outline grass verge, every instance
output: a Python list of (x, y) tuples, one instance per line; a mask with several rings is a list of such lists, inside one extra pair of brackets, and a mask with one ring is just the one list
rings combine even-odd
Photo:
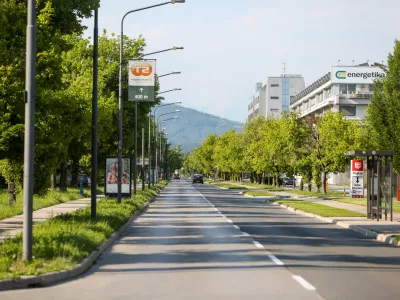
[(327, 198), (334, 197), (338, 197), (339, 195), (343, 195), (343, 193), (342, 192), (334, 191), (329, 191), (325, 194), (324, 194), (321, 192), (304, 190), (286, 189), (285, 190), (286, 192), (302, 196), (311, 197)]
[(267, 191), (263, 190), (248, 190), (244, 192), (245, 194), (253, 196), (274, 196), (273, 194)]
[[(332, 198), (331, 200), (339, 201), (340, 202), (358, 205), (365, 206), (367, 206), (367, 199), (365, 198), (356, 198), (344, 197), (341, 197), (337, 198)], [(396, 212), (400, 212), (400, 202), (393, 200), (393, 211)], [(384, 201), (382, 204), (384, 205)]]
[(303, 211), (314, 214), (324, 217), (366, 217), (366, 215), (361, 213), (355, 212), (349, 210), (331, 207), (324, 205), (316, 203), (300, 200), (279, 200), (274, 202), (281, 204)]
[(242, 186), (238, 186), (227, 183), (216, 183), (214, 184), (220, 187), (229, 189), (238, 190), (247, 190), (247, 187)]
[(122, 204), (117, 204), (115, 199), (105, 199), (97, 203), (97, 219), (92, 221), (90, 215), (90, 207), (73, 212), (73, 213), (59, 216), (42, 223), (38, 224), (33, 227), (33, 260), (29, 263), (22, 261), (22, 238), (21, 234), (0, 244), (0, 279), (17, 278), (23, 275), (37, 275), (50, 272), (72, 269), (93, 251), (97, 249), (111, 234), (123, 226), (135, 212), (154, 196), (168, 182), (164, 181), (159, 183), (156, 187), (139, 192), (129, 200), (123, 200)]
[[(90, 189), (85, 189), (83, 197), (80, 195), (78, 189), (68, 189), (67, 192), (50, 191), (45, 195), (41, 196), (37, 195), (34, 195), (33, 202), (33, 211), (43, 208), (66, 202), (81, 199), (86, 197), (90, 197)], [(22, 192), (17, 195), (15, 204), (13, 206), (9, 206), (8, 193), (4, 190), (0, 192), (0, 220), (19, 215), (23, 213), (23, 202), (22, 198), (23, 196)]]

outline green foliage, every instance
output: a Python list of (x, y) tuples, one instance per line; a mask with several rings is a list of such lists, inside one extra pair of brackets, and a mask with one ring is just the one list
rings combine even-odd
[(394, 167), (397, 172), (400, 172), (400, 117), (399, 113), (400, 109), (400, 42), (396, 40), (393, 52), (394, 53), (388, 54), (387, 67), (383, 67), (386, 72), (386, 78), (374, 81), (374, 94), (367, 110), (367, 121), (370, 129), (370, 139), (376, 142), (374, 146), (376, 146), (375, 150), (393, 150), (396, 152), (394, 162)]
[(300, 200), (279, 200), (275, 202), (281, 204), (282, 204), (299, 210), (318, 215), (324, 217), (364, 217), (367, 215), (355, 212), (349, 210), (336, 208), (316, 203)]
[(263, 190), (248, 190), (244, 192), (245, 194), (257, 197), (272, 197), (275, 195), (267, 191)]
[(139, 191), (136, 196), (129, 200), (124, 200), (121, 204), (117, 204), (115, 200), (106, 199), (98, 203), (97, 208), (97, 218), (94, 222), (91, 218), (90, 207), (75, 212), (70, 214), (62, 215), (48, 221), (35, 225), (33, 229), (33, 253), (34, 257), (33, 261), (29, 263), (22, 261), (22, 235), (18, 235), (17, 237), (7, 240), (0, 244), (0, 279), (13, 278), (18, 278), (23, 275), (36, 275), (50, 272), (70, 269), (74, 267), (81, 261), (100, 246), (110, 235), (126, 223), (136, 210), (141, 207), (155, 195), (166, 182), (162, 182), (153, 189), (148, 189), (144, 192)]

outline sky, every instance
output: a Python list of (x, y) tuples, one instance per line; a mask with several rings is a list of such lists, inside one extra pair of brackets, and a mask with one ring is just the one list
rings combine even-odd
[[(171, 51), (149, 57), (157, 59), (157, 73), (160, 75), (180, 70), (182, 74), (160, 78), (161, 90), (169, 90), (175, 88), (182, 88), (182, 90), (165, 94), (166, 102), (182, 101), (182, 105), (236, 121), (245, 122), (247, 118), (247, 106), (250, 98), (254, 92), (256, 82), (262, 82), (269, 76), (278, 76), (283, 73), (283, 63), (286, 63), (286, 74), (303, 74), (307, 86), (330, 71), (330, 67), (339, 63), (349, 65), (367, 62), (382, 62), (393, 49), (395, 39), (400, 39), (400, 19), (398, 15), (400, 8), (400, 1), (396, 0), (188, 0), (183, 4), (171, 4), (130, 14), (124, 21), (124, 33), (132, 39), (143, 34), (147, 44), (145, 54), (177, 46), (184, 46), (184, 50)], [(101, 7), (99, 11), (99, 30), (119, 34), (121, 18), (127, 11), (164, 2), (169, 0), (101, 0)], [(85, 34), (92, 37), (93, 19), (88, 19), (83, 22), (88, 28)]]

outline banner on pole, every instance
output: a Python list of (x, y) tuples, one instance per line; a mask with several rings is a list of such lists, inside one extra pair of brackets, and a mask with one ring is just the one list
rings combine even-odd
[(156, 60), (129, 60), (129, 76), (128, 99), (129, 101), (140, 102), (151, 102), (155, 101), (155, 84)]

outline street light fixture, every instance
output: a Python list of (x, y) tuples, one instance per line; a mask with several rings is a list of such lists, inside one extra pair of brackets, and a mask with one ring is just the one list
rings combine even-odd
[[(123, 93), (122, 88), (123, 54), (123, 45), (124, 21), (127, 16), (132, 13), (153, 8), (169, 4), (182, 3), (186, 0), (172, 0), (167, 2), (166, 2), (129, 11), (123, 16), (121, 22), (120, 45), (120, 56), (119, 79), (119, 98), (118, 121), (118, 165), (120, 166), (118, 169), (118, 203), (121, 203), (121, 193), (122, 165), (122, 127), (123, 121), (122, 123), (123, 113)], [(138, 106), (136, 101), (135, 108)], [(134, 111), (137, 113), (137, 110)]]
[(173, 71), (173, 72), (161, 75), (158, 76), (157, 74), (158, 79), (159, 78), (171, 75), (177, 75), (182, 73), (179, 71)]
[(174, 91), (180, 91), (183, 89), (179, 88), (176, 88), (169, 90), (157, 93), (158, 95), (161, 94), (162, 94)]
[(161, 53), (171, 51), (179, 50), (183, 50), (184, 48), (185, 47), (178, 46), (174, 46), (174, 47), (163, 50), (161, 50), (149, 53), (143, 54), (140, 55), (138, 59), (140, 59), (146, 56), (148, 56)]

